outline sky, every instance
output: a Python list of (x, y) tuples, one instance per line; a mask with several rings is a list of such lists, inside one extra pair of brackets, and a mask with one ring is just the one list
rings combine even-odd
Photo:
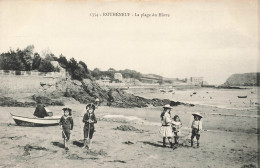
[[(259, 64), (258, 27), (258, 0), (177, 0), (158, 2), (160, 1), (109, 1), (59, 0), (55, 1), (31, 0), (15, 0), (11, 1), (3, 0), (0, 3), (0, 53), (6, 52), (10, 49), (24, 48), (29, 45), (35, 45), (35, 51), (40, 53), (44, 50), (48, 49), (58, 57), (61, 53), (69, 59), (73, 57), (78, 61), (84, 61), (92, 71), (95, 67), (105, 71), (112, 67), (117, 70), (130, 69), (146, 74), (152, 73), (172, 78), (202, 77), (211, 84), (222, 84), (230, 75), (237, 73), (260, 72)], [(130, 13), (130, 16), (105, 16), (91, 17), (93, 13), (100, 15), (107, 12)], [(154, 14), (164, 13), (165, 17), (141, 17), (142, 14)]]

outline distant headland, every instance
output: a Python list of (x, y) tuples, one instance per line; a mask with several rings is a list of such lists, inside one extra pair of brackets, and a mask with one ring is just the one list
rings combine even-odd
[(224, 84), (224, 86), (260, 86), (260, 72), (256, 72), (254, 73), (249, 73), (237, 74), (233, 74), (228, 78)]

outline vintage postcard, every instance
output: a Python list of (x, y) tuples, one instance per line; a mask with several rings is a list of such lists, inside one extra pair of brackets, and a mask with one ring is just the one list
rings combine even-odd
[(206, 168), (229, 167), (254, 168), (259, 167), (259, 148), (258, 144), (259, 130), (258, 124), (260, 103), (259, 96), (260, 77), (259, 58), (259, 0), (253, 0), (125, 0), (121, 1), (111, 0), (0, 0), (0, 150), (0, 167), (40, 167), (147, 167)]

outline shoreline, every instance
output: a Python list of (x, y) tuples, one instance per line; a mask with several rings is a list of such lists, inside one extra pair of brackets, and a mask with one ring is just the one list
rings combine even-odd
[[(219, 115), (211, 115), (211, 113), (227, 113), (236, 114), (237, 110), (224, 110), (215, 108), (180, 106), (173, 107), (172, 112), (173, 115), (177, 114), (181, 116), (183, 127), (180, 139), (180, 143), (175, 150), (162, 147), (162, 139), (159, 135), (161, 107), (131, 108), (126, 109), (103, 106), (98, 107), (95, 112), (98, 121), (95, 127), (96, 131), (94, 134), (92, 150), (82, 150), (83, 128), (82, 118), (84, 113), (84, 104), (65, 105), (73, 109), (74, 128), (71, 135), (70, 146), (70, 150), (66, 152), (64, 148), (60, 130), (58, 126), (48, 127), (24, 127), (16, 126), (9, 113), (18, 113), (21, 115), (32, 115), (35, 108), (7, 107), (0, 107), (0, 125), (1, 129), (0, 136), (0, 148), (4, 151), (0, 155), (0, 166), (15, 167), (18, 165), (20, 167), (53, 167), (54, 164), (59, 167), (85, 167), (86, 160), (89, 166), (94, 167), (106, 167), (110, 168), (119, 167), (158, 167), (163, 165), (163, 167), (172, 167), (173, 165), (178, 168), (185, 167), (240, 167), (251, 164), (257, 166), (258, 160), (258, 150), (257, 138), (259, 134), (256, 135), (255, 118), (227, 116)], [(191, 148), (190, 143), (189, 122), (191, 115), (194, 111), (198, 111), (204, 115), (203, 124), (203, 132), (201, 133), (200, 148)], [(106, 115), (134, 116), (136, 120), (127, 120), (123, 118), (105, 118)], [(62, 107), (58, 106), (50, 106), (49, 109), (53, 111), (55, 115), (61, 114)], [(31, 146), (30, 155), (25, 155), (24, 148), (27, 145)], [(149, 124), (151, 122), (159, 123), (157, 125)], [(125, 132), (120, 128), (126, 128)], [(241, 128), (241, 123), (245, 124)], [(50, 163), (45, 161), (50, 159)], [(249, 113), (245, 110), (244, 113)]]

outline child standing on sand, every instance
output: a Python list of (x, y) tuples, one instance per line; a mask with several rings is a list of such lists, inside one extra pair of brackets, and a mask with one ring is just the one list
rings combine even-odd
[(197, 147), (199, 147), (200, 132), (202, 129), (202, 120), (201, 122), (202, 115), (201, 117), (200, 113), (196, 113), (192, 114), (194, 117), (194, 119), (191, 125), (192, 132), (191, 139), (191, 147), (193, 147), (193, 140), (195, 136), (197, 140)]
[(173, 117), (172, 126), (172, 130), (174, 135), (175, 143), (176, 144), (178, 144), (178, 142), (180, 131), (181, 126), (182, 128), (182, 123), (178, 115), (176, 115)]
[(99, 99), (100, 98), (96, 97), (95, 101), (96, 109), (99, 105)]
[(85, 123), (84, 128), (84, 144), (83, 149), (86, 148), (88, 140), (89, 142), (88, 148), (91, 149), (92, 144), (92, 140), (94, 132), (94, 124), (98, 122), (97, 121), (94, 113), (95, 109), (95, 105), (91, 104), (88, 104), (86, 107), (86, 112), (83, 118), (83, 122)]
[(161, 116), (161, 121), (162, 125), (160, 129), (160, 133), (163, 137), (163, 147), (166, 147), (166, 138), (167, 138), (170, 144), (171, 149), (173, 146), (172, 139), (173, 135), (171, 127), (171, 123), (172, 123), (170, 111), (171, 111), (172, 107), (169, 106), (171, 105), (165, 105), (163, 108), (163, 113), (162, 111), (160, 118)]
[(63, 108), (64, 114), (61, 118), (59, 124), (62, 130), (62, 136), (64, 139), (64, 145), (66, 150), (68, 150), (68, 148), (67, 144), (70, 138), (70, 132), (73, 128), (74, 122), (73, 124), (73, 119), (71, 115), (72, 115), (71, 112), (72, 110), (69, 108)]

